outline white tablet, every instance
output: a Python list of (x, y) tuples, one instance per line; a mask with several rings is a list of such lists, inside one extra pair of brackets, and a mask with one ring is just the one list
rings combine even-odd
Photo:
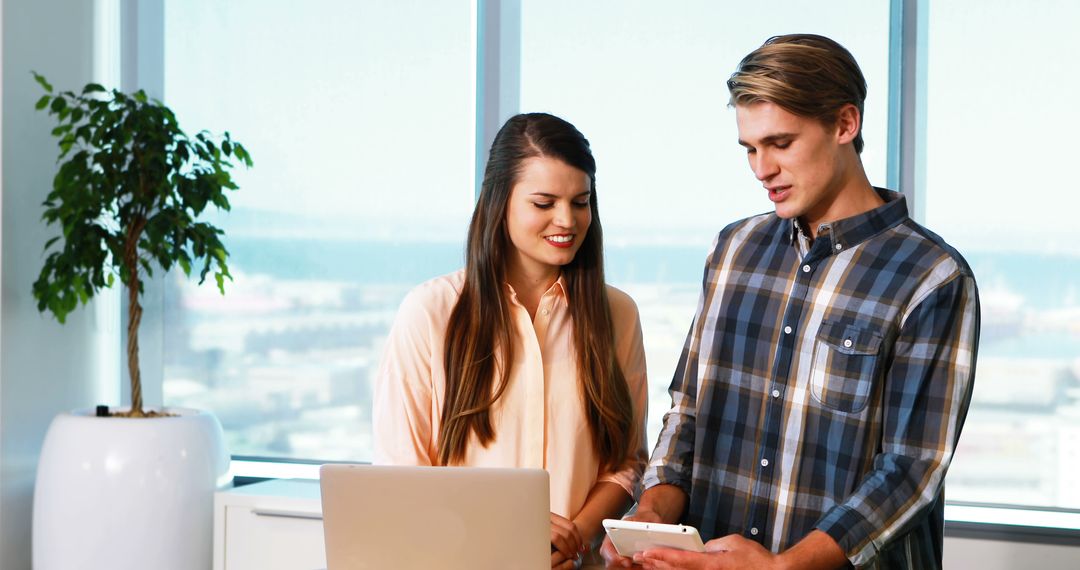
[(603, 526), (619, 554), (628, 558), (637, 552), (654, 548), (671, 548), (696, 552), (706, 552), (696, 527), (689, 526), (613, 519), (603, 519)]

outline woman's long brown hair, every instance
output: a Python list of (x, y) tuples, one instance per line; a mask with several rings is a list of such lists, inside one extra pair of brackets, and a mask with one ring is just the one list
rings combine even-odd
[(604, 280), (601, 227), (597, 205), (594, 161), (588, 141), (573, 125), (549, 114), (535, 113), (514, 116), (503, 125), (492, 144), (481, 190), (468, 231), (464, 287), (448, 321), (445, 349), (446, 398), (442, 411), (438, 445), (439, 463), (446, 465), (463, 462), (471, 434), (475, 433), (480, 444), (486, 446), (496, 439), (489, 412), (509, 384), (509, 365), (513, 360), (513, 328), (505, 286), (507, 264), (512, 246), (506, 227), (507, 202), (525, 159), (542, 156), (557, 159), (590, 175), (592, 221), (574, 260), (561, 268), (568, 294), (578, 374), (594, 448), (604, 469), (616, 470), (625, 464), (638, 435), (629, 388), (615, 355), (613, 323)]

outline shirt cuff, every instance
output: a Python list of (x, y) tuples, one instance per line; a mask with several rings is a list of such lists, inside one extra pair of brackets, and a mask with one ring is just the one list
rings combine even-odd
[(872, 559), (876, 553), (876, 546), (866, 538), (873, 532), (873, 526), (866, 518), (856, 511), (845, 505), (836, 505), (831, 509), (815, 524), (815, 528), (824, 532), (836, 541), (852, 564), (857, 567)]
[(646, 469), (642, 479), (642, 486), (644, 491), (657, 485), (666, 484), (677, 486), (689, 497), (691, 493), (691, 486), (690, 478), (684, 475), (678, 470), (670, 466), (665, 466), (653, 467), (651, 466)]

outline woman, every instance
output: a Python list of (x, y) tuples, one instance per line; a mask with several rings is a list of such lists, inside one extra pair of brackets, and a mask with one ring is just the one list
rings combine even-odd
[(587, 140), (572, 124), (551, 115), (537, 113), (512, 116), (495, 136), (468, 235), (465, 269), (420, 285), (404, 299), (389, 338), (374, 390), (374, 438), (376, 463), (546, 468), (550, 475), (552, 567), (568, 568), (602, 531), (601, 520), (624, 513), (647, 456), (643, 438), (647, 387), (640, 324), (635, 304), (625, 293), (604, 284), (601, 229), (595, 192), (595, 163)]

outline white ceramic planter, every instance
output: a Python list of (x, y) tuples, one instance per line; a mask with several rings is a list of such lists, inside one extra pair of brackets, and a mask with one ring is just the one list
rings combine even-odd
[(80, 410), (56, 416), (49, 427), (39, 461), (34, 497), (33, 532), (33, 567), (38, 570), (103, 569), (131, 569), (190, 570), (211, 568), (212, 550), (213, 492), (228, 483), (229, 456), (224, 446), (222, 428), (215, 416), (199, 410), (168, 408), (178, 416), (152, 419), (95, 418), (92, 410)]

